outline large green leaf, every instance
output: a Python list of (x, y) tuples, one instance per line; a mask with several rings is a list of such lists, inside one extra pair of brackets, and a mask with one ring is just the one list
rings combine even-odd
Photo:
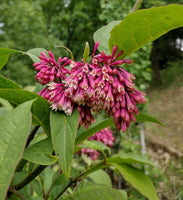
[(39, 57), (41, 52), (43, 52), (47, 54), (48, 54), (47, 50), (46, 50), (42, 48), (36, 48), (32, 49), (24, 53), (27, 55), (31, 58), (33, 62), (37, 63), (41, 62), (40, 61)]
[(57, 161), (57, 157), (52, 155), (53, 150), (52, 141), (51, 143), (51, 138), (47, 138), (43, 140), (30, 146), (31, 147), (26, 148), (23, 154), (23, 159), (30, 161), (37, 164), (44, 165), (50, 165), (56, 162)]
[(0, 76), (0, 88), (8, 88), (12, 89), (10, 88), (15, 89), (21, 89), (21, 87), (17, 84), (14, 82), (10, 80), (5, 77), (4, 78), (1, 74)]
[(72, 114), (71, 116), (67, 116), (62, 112), (63, 113), (57, 112), (56, 114), (53, 110), (50, 114), (51, 134), (53, 145), (55, 151), (58, 156), (58, 160), (61, 166), (64, 175), (68, 177), (70, 176), (70, 173), (72, 160), (74, 148), (74, 144), (77, 130), (79, 121), (79, 114), (77, 110), (78, 109), (75, 109)]
[(39, 123), (48, 135), (50, 132), (49, 114), (50, 110), (50, 106), (46, 99), (45, 99), (39, 95), (36, 94), (25, 90), (19, 89), (0, 89), (0, 97), (7, 100), (11, 103), (18, 105), (26, 101), (31, 100), (37, 98), (34, 102), (32, 106), (31, 111), (35, 120), (37, 121), (35, 121), (38, 125)]
[(62, 199), (67, 200), (87, 200), (85, 199), (94, 200), (125, 200), (125, 199), (121, 192), (112, 188), (108, 186), (100, 185), (94, 185), (96, 186), (89, 187), (82, 189), (75, 193), (64, 198)]
[(109, 127), (115, 124), (113, 124), (113, 119), (112, 117), (106, 120), (100, 121), (99, 121), (92, 123), (92, 124), (89, 129), (87, 129), (83, 127), (82, 127), (78, 130), (76, 139), (75, 144), (76, 145), (80, 144), (81, 143), (86, 139), (94, 134), (107, 127)]
[(158, 196), (157, 195), (156, 191), (153, 184), (147, 175), (142, 171), (141, 170), (134, 167), (130, 165), (126, 164), (121, 164), (123, 163), (117, 164), (116, 163), (112, 165), (115, 166), (123, 176), (126, 181), (130, 183), (133, 187), (137, 189), (139, 192), (150, 200), (159, 200)]
[(30, 109), (32, 105), (33, 101), (28, 101), (18, 106), (18, 107), (4, 115), (0, 117), (0, 178), (0, 199), (4, 199), (6, 195), (6, 192), (8, 188), (17, 165), (22, 156), (24, 147), (26, 142), (31, 124), (31, 114)]
[(21, 53), (21, 51), (17, 51), (17, 50), (5, 48), (0, 47), (0, 69), (4, 68), (3, 67), (7, 62), (10, 54), (15, 53)]
[(159, 7), (155, 7), (148, 9), (140, 10), (128, 15), (125, 19), (113, 28), (111, 32), (111, 36), (109, 40), (109, 47), (112, 52), (113, 45), (117, 45), (119, 49), (124, 51), (123, 58), (130, 54), (132, 52), (136, 50), (158, 38), (162, 35), (173, 29), (183, 26), (183, 19), (182, 15), (183, 11), (183, 6), (174, 4), (166, 6)]
[(135, 116), (137, 122), (151, 122), (156, 123), (162, 126), (164, 126), (160, 121), (155, 118), (143, 113), (139, 113), (139, 115)]
[(114, 27), (115, 25), (120, 24), (118, 23), (122, 21), (113, 21), (111, 22), (107, 25), (102, 27), (95, 32), (93, 38), (94, 36), (94, 40), (95, 42), (99, 41), (100, 43), (99, 47), (98, 48), (99, 51), (105, 51), (106, 54), (110, 54), (108, 42), (110, 37), (110, 32)]

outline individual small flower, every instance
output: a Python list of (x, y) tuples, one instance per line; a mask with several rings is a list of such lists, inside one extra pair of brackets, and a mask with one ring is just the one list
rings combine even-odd
[[(113, 131), (109, 129), (111, 128), (109, 127), (106, 128), (98, 132), (94, 135), (87, 139), (90, 141), (94, 140), (97, 141), (104, 143), (105, 145), (111, 148), (114, 142)], [(84, 154), (87, 154), (92, 160), (96, 160), (100, 155), (101, 154), (97, 151), (89, 148), (85, 148), (80, 151)]]
[(36, 80), (41, 84), (44, 85), (54, 81), (55, 82), (62, 82), (60, 81), (66, 78), (66, 74), (70, 74), (69, 70), (65, 68), (66, 66), (70, 64), (71, 60), (70, 60), (66, 57), (63, 58), (59, 57), (58, 60), (58, 64), (55, 60), (53, 53), (50, 50), (48, 53), (50, 57), (49, 59), (47, 56), (44, 52), (41, 52), (41, 56), (39, 57), (40, 61), (40, 63), (34, 63), (33, 66), (35, 66), (35, 70), (39, 71), (36, 76)]

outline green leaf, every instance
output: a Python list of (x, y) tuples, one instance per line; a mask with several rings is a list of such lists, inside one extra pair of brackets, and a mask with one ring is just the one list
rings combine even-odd
[(183, 19), (182, 15), (183, 11), (183, 6), (181, 5), (172, 4), (167, 6), (157, 7), (152, 7), (154, 8), (140, 10), (126, 16), (126, 18), (112, 29), (111, 34), (109, 41), (109, 48), (111, 52), (114, 45), (118, 45), (118, 50), (123, 50), (124, 52), (122, 58), (137, 50), (148, 43), (153, 41), (169, 31), (179, 27), (183, 26)]
[(86, 42), (84, 51), (83, 56), (83, 61), (84, 63), (88, 61), (87, 60), (89, 55), (89, 44), (90, 43)]
[(53, 145), (55, 151), (58, 156), (58, 160), (64, 175), (68, 177), (70, 176), (70, 174), (72, 159), (74, 147), (74, 143), (78, 126), (79, 120), (79, 114), (77, 110), (78, 109), (75, 109), (72, 114), (71, 116), (67, 116), (62, 112), (63, 113), (57, 112), (56, 114), (53, 110), (50, 114), (51, 134)]
[(8, 188), (17, 165), (22, 156), (24, 147), (27, 139), (31, 124), (31, 114), (30, 109), (32, 105), (33, 101), (29, 101), (22, 104), (13, 110), (9, 112), (3, 116), (0, 117), (0, 153), (0, 187), (0, 199), (4, 199), (6, 195), (6, 192)]
[(89, 137), (103, 129), (108, 127), (114, 125), (113, 123), (113, 119), (112, 117), (106, 120), (100, 121), (99, 121), (92, 123), (92, 124), (89, 129), (87, 129), (83, 127), (82, 127), (78, 130), (76, 138), (75, 145), (77, 145), (81, 143)]
[(119, 164), (120, 163), (132, 164), (136, 163), (140, 163), (153, 165), (153, 163), (148, 159), (143, 156), (130, 154), (124, 154), (118, 155), (119, 154), (115, 155), (106, 159), (106, 163), (110, 164), (113, 163)]
[(121, 192), (122, 196), (123, 196), (124, 200), (128, 200), (128, 198), (127, 194), (125, 190), (119, 190), (117, 191)]
[(31, 58), (33, 62), (37, 63), (41, 62), (40, 61), (39, 57), (41, 52), (43, 52), (47, 54), (48, 55), (47, 49), (46, 51), (44, 48), (35, 48), (33, 49), (32, 49), (24, 53), (27, 55)]
[(139, 115), (135, 116), (137, 122), (151, 122), (156, 123), (162, 126), (164, 126), (160, 121), (150, 116), (143, 113), (139, 113)]
[(117, 190), (112, 188), (108, 186), (100, 185), (95, 185), (97, 186), (89, 187), (82, 189), (75, 193), (64, 198), (62, 199), (67, 200), (87, 200), (85, 199), (94, 200), (119, 200), (125, 200), (125, 199), (122, 194), (122, 193)]
[(105, 51), (106, 54), (110, 54), (108, 42), (110, 37), (110, 32), (114, 27), (115, 25), (120, 24), (118, 23), (122, 21), (113, 21), (111, 22), (107, 25), (102, 27), (95, 32), (93, 38), (94, 36), (94, 40), (95, 42), (99, 41), (100, 43), (99, 47), (98, 48), (99, 51)]
[(25, 149), (24, 153), (22, 158), (26, 160), (30, 161), (37, 164), (44, 165), (50, 165), (56, 162), (57, 161), (57, 157), (52, 155), (53, 150), (52, 141), (51, 143), (51, 138), (47, 138)]
[(159, 200), (159, 199), (157, 195), (156, 191), (153, 184), (149, 178), (143, 171), (131, 166), (127, 164), (123, 164), (119, 163), (121, 164), (113, 164), (113, 166), (115, 166), (123, 176), (126, 181), (130, 183), (133, 187), (137, 189), (139, 192), (150, 200)]
[(96, 171), (88, 175), (88, 177), (92, 179), (95, 183), (100, 184), (102, 184), (112, 187), (112, 183), (109, 175), (103, 170), (100, 170)]
[(21, 87), (19, 85), (14, 82), (10, 80), (5, 77), (4, 78), (1, 74), (0, 76), (0, 88), (4, 88), (17, 89), (21, 89)]
[(50, 105), (47, 100), (42, 97), (41, 96), (31, 92), (25, 90), (19, 89), (0, 89), (0, 97), (7, 100), (11, 103), (18, 105), (26, 101), (31, 100), (37, 98), (34, 102), (32, 106), (31, 111), (32, 113), (36, 124), (40, 124), (44, 130), (47, 134), (50, 134), (50, 124), (49, 119)]
[(17, 50), (5, 48), (0, 47), (0, 69), (4, 68), (3, 67), (7, 62), (10, 54), (15, 53), (21, 53), (21, 51), (17, 51)]
[(95, 140), (92, 140), (88, 141), (90, 140), (86, 140), (83, 142), (84, 143), (79, 146), (82, 148), (88, 148), (100, 151), (102, 152), (105, 157), (105, 152), (103, 151), (107, 150), (110, 155), (111, 153), (111, 149), (108, 147), (103, 143)]

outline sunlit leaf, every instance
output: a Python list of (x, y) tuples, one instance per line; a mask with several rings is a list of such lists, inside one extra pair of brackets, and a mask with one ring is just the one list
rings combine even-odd
[(113, 167), (114, 165), (119, 171), (127, 182), (128, 182), (135, 188), (143, 195), (149, 199), (150, 200), (159, 200), (159, 199), (156, 192), (155, 188), (151, 180), (150, 179), (143, 171), (132, 166), (127, 164), (124, 164), (120, 163), (120, 164), (113, 163)]
[(50, 105), (47, 101), (47, 100), (42, 97), (41, 96), (31, 92), (25, 90), (19, 89), (0, 89), (0, 97), (7, 100), (11, 103), (18, 105), (26, 101), (31, 100), (36, 98), (36, 99), (32, 106), (31, 111), (33, 115), (35, 124), (40, 124), (47, 134), (50, 134), (50, 126), (49, 119)]
[(63, 174), (68, 177), (70, 176), (70, 173), (72, 160), (74, 148), (74, 144), (77, 130), (79, 121), (79, 114), (77, 110), (78, 109), (75, 109), (72, 114), (71, 116), (67, 116), (62, 112), (56, 112), (56, 114), (53, 110), (50, 114), (51, 134), (53, 145), (55, 151), (58, 156), (58, 160), (60, 164)]
[(31, 114), (30, 109), (32, 105), (33, 101), (29, 101), (22, 104), (13, 110), (8, 112), (8, 113), (0, 117), (0, 171), (0, 199), (4, 199), (6, 195), (6, 192), (8, 188), (16, 167), (18, 163), (22, 156), (27, 137), (30, 129), (31, 123)]
[(147, 9), (139, 10), (133, 13), (126, 16), (124, 20), (114, 27), (111, 32), (111, 36), (109, 40), (109, 47), (111, 52), (114, 45), (118, 45), (118, 50), (124, 50), (123, 58), (130, 54), (132, 52), (153, 41), (169, 31), (179, 27), (183, 26), (183, 19), (182, 15), (183, 11), (183, 6), (181, 5), (172, 4), (167, 6), (158, 7), (154, 7)]

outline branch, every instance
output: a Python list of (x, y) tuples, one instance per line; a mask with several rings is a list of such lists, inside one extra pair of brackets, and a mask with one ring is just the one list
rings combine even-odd
[(39, 165), (41, 166), (39, 166), (31, 173), (24, 179), (19, 183), (15, 185), (15, 189), (19, 190), (24, 187), (24, 186), (28, 184), (36, 177), (48, 166)]
[(36, 133), (40, 126), (35, 126), (31, 132), (27, 140), (26, 146), (24, 147), (27, 147), (30, 143), (34, 137)]
[(26, 200), (26, 198), (15, 189), (10, 187), (9, 189), (9, 193), (10, 192), (14, 194), (20, 198), (22, 200)]
[(131, 12), (132, 13), (136, 11), (136, 9), (137, 11), (140, 6), (143, 0), (137, 0)]
[(86, 176), (94, 171), (96, 171), (98, 169), (104, 168), (108, 166), (105, 164), (105, 160), (103, 160), (103, 161), (92, 167), (87, 170), (74, 178), (73, 180), (71, 177), (69, 182), (65, 187), (57, 196), (54, 200), (60, 199), (58, 198), (74, 183), (80, 180)]

